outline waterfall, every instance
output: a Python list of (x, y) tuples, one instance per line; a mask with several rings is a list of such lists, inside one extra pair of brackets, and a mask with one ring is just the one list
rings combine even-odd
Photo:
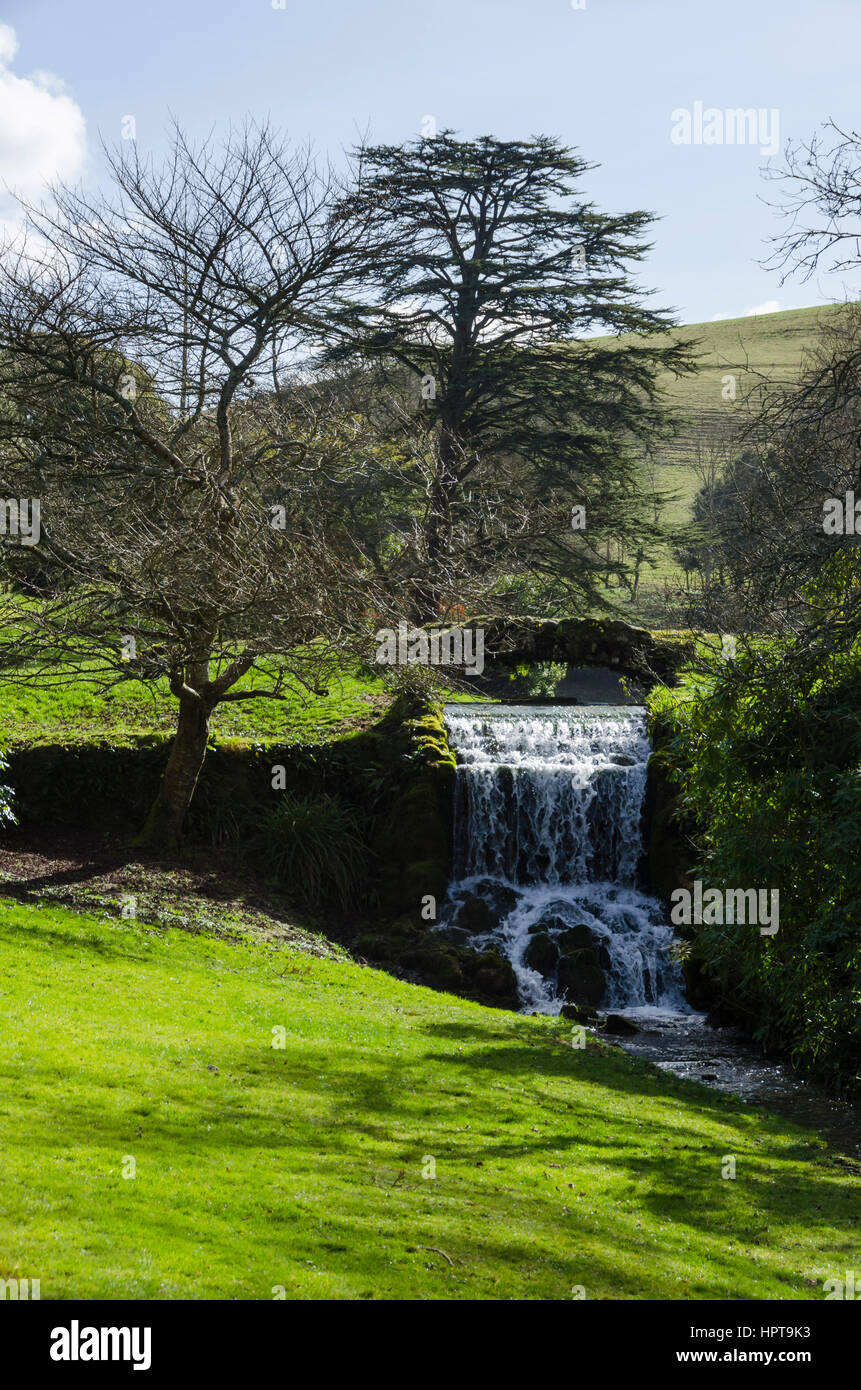
[(481, 948), (493, 943), (507, 955), (514, 967), (524, 1008), (556, 1014), (565, 1002), (614, 1009), (687, 1011), (679, 966), (670, 954), (674, 931), (663, 919), (661, 905), (637, 889), (637, 867), (643, 851), (642, 816), (649, 751), (645, 710), (635, 706), (549, 706), (449, 705), (444, 713), (450, 743), (457, 756), (454, 874), (440, 928)]

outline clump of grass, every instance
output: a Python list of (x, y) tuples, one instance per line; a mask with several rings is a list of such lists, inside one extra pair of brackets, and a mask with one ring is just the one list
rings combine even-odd
[(361, 833), (358, 813), (338, 797), (328, 794), (302, 795), (285, 792), (278, 808), (265, 816), (251, 846), (252, 856), (273, 871), (300, 900), (311, 906), (336, 904), (346, 910), (356, 903), (364, 883), (370, 850)]

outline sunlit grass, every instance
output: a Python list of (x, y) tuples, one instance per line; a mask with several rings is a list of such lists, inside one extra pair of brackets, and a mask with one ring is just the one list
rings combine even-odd
[[(177, 703), (163, 680), (150, 688), (132, 680), (104, 691), (83, 678), (70, 685), (26, 684), (0, 684), (0, 743), (26, 743), (111, 737), (117, 743), (135, 736), (173, 733), (176, 727)], [(330, 731), (342, 731), (350, 722), (369, 718), (389, 702), (381, 679), (359, 676), (343, 670), (324, 696), (310, 696), (297, 686), (282, 700), (256, 699), (219, 705), (212, 722), (213, 732), (224, 737), (305, 738), (324, 739)]]
[[(348, 963), (312, 958), (281, 946), (142, 929), (136, 923), (0, 903), (0, 1062), (2, 1115), (0, 1277), (40, 1278), (42, 1298), (271, 1298), (280, 1287), (293, 1298), (569, 1298), (582, 1285), (587, 1299), (820, 1298), (824, 1279), (852, 1267), (861, 1182), (829, 1162), (816, 1140), (792, 1126), (595, 1044), (572, 1049), (570, 1024), (488, 1010)], [(726, 1155), (736, 1157), (736, 1180), (721, 1178)]]

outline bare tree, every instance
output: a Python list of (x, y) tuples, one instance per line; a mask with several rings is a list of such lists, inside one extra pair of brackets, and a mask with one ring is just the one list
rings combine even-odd
[(785, 228), (772, 239), (774, 248), (768, 263), (782, 271), (782, 283), (790, 274), (799, 273), (805, 281), (820, 269), (838, 273), (857, 269), (861, 258), (861, 134), (844, 130), (833, 121), (827, 121), (809, 140), (787, 146), (784, 166), (766, 170), (766, 178), (780, 185), (781, 197), (775, 206), (785, 219)]
[[(319, 690), (338, 650), (357, 640), (374, 602), (363, 555), (330, 505), (331, 439), (309, 407), (304, 418), (281, 409), (275, 387), (310, 356), (332, 297), (353, 270), (364, 227), (332, 208), (342, 193), (305, 151), (292, 151), (266, 126), (250, 125), (218, 144), (211, 138), (195, 147), (176, 129), (163, 167), (141, 158), (134, 145), (109, 154), (113, 191), (91, 197), (79, 189), (57, 188), (49, 205), (26, 208), (26, 238), (7, 241), (0, 252), (0, 487), (6, 496), (40, 498), (43, 529), (37, 554), (52, 580), (39, 600), (7, 589), (0, 613), (0, 677), (62, 684), (82, 677), (101, 683), (166, 680), (178, 703), (177, 729), (160, 790), (140, 838), (153, 851), (175, 846), (204, 760), (211, 716), (224, 701), (280, 698), (295, 681)], [(4, 546), (10, 575), (26, 566), (30, 556)]]

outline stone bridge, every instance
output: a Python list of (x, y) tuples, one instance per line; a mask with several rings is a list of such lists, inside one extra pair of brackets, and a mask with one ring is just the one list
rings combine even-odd
[(674, 685), (678, 683), (680, 669), (693, 655), (693, 642), (682, 633), (658, 633), (614, 619), (572, 619), (550, 620), (524, 618), (473, 620), (465, 626), (484, 629), (485, 665), (492, 678), (494, 667), (514, 667), (546, 662), (563, 663), (576, 668), (591, 667), (604, 668), (629, 681), (644, 692), (659, 683)]

